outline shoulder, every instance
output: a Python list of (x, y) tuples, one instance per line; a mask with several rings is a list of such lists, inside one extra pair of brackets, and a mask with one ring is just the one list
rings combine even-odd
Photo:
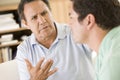
[(30, 53), (32, 49), (31, 39), (30, 41), (31, 37), (30, 35), (26, 40), (25, 40), (17, 47), (16, 58), (19, 59), (20, 57), (25, 58), (28, 56), (29, 56)]
[(59, 31), (64, 32), (68, 34), (70, 34), (71, 31), (69, 25), (67, 24), (63, 24), (55, 23), (57, 27), (58, 30), (59, 28)]
[(31, 46), (32, 45), (31, 42), (31, 37), (33, 36), (30, 36), (22, 42), (20, 43), (22, 44), (18, 45), (17, 49), (18, 47), (18, 49), (22, 48), (25, 49)]

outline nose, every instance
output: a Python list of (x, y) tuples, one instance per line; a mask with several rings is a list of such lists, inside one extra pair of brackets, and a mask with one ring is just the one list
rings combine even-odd
[(69, 18), (68, 23), (68, 25), (72, 25), (73, 22), (71, 18)]
[(71, 25), (72, 25), (73, 20), (72, 19), (71, 12), (69, 12), (68, 16), (69, 14), (68, 24)]
[(45, 17), (40, 15), (38, 15), (38, 17), (37, 21), (41, 24), (45, 23), (46, 21)]

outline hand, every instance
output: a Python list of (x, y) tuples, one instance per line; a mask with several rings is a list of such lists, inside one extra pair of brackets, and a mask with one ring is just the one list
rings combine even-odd
[(54, 74), (57, 70), (57, 68), (54, 69), (50, 71), (50, 69), (53, 63), (53, 60), (47, 60), (43, 66), (42, 65), (43, 61), (44, 63), (44, 58), (41, 58), (40, 60), (34, 68), (31, 63), (26, 59), (25, 59), (29, 73), (30, 73), (30, 78), (31, 76), (30, 80), (46, 80), (50, 75)]

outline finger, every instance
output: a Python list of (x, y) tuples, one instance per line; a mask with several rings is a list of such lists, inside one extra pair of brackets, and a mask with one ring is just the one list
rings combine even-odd
[(51, 61), (48, 66), (47, 65), (45, 70), (43, 69), (45, 73), (48, 73), (50, 69), (53, 64), (53, 60), (49, 60)]
[(47, 60), (45, 64), (43, 65), (41, 69), (45, 72), (48, 72), (51, 67), (53, 63), (53, 60), (49, 59), (51, 60)]
[(56, 72), (57, 72), (58, 68), (56, 68), (52, 70), (48, 73), (47, 77), (48, 75), (48, 77)]
[[(48, 65), (50, 65), (54, 62), (51, 60), (47, 60), (43, 66), (41, 68), (38, 73), (40, 74), (38, 75), (45, 74), (46, 74), (47, 77), (48, 72), (50, 68), (47, 67), (52, 67)], [(46, 71), (47, 69), (48, 71)]]
[(32, 64), (28, 61), (30, 60), (25, 59), (26, 64), (29, 71), (31, 70), (32, 66)]
[(37, 69), (35, 70), (39, 70), (45, 58), (43, 56), (37, 64), (35, 68)]

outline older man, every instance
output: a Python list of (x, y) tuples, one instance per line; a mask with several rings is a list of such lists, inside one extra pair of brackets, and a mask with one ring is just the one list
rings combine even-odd
[[(18, 62), (19, 67), (20, 79), (23, 80), (68, 80), (93, 80), (93, 72), (89, 49), (85, 45), (81, 44), (79, 45), (75, 44), (71, 36), (69, 27), (67, 25), (55, 23), (49, 10), (47, 6), (44, 2), (46, 0), (21, 0), (18, 10), (19, 14), (21, 18), (22, 23), (34, 33), (30, 36), (22, 43), (18, 46), (18, 49), (16, 58)], [(27, 69), (24, 59), (26, 59), (28, 70)], [(44, 61), (48, 61), (45, 64), (44, 66)], [(56, 73), (56, 68), (54, 67), (57, 67), (57, 71)]]

